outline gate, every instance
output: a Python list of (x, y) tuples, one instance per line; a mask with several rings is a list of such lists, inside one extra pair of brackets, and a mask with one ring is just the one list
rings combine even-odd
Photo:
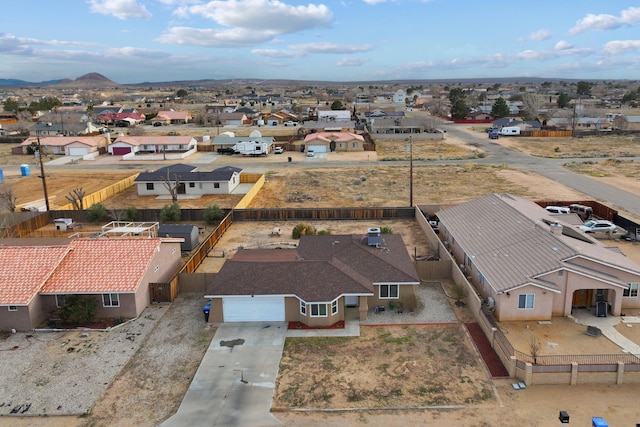
[(149, 283), (150, 287), (151, 301), (153, 303), (172, 303), (171, 290), (171, 283)]

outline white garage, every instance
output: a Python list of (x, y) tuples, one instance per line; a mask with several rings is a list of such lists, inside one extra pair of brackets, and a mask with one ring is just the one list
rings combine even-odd
[(324, 144), (311, 144), (313, 145), (309, 145), (307, 150), (309, 151), (313, 151), (315, 153), (326, 153), (327, 151), (327, 146)]
[(87, 154), (89, 154), (89, 148), (87, 147), (69, 147), (68, 151), (70, 156), (83, 156)]
[(283, 296), (262, 296), (256, 295), (254, 296), (235, 296), (223, 297), (222, 301), (224, 322), (244, 322), (267, 321), (285, 321), (285, 300)]

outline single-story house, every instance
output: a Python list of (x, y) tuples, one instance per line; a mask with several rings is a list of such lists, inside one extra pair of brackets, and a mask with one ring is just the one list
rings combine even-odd
[(108, 152), (113, 155), (123, 155), (131, 153), (156, 153), (185, 152), (197, 148), (197, 140), (191, 136), (119, 136), (112, 144), (108, 146)]
[(151, 121), (154, 126), (157, 122), (162, 125), (181, 124), (185, 124), (192, 121), (192, 117), (190, 112), (186, 111), (172, 111), (159, 111), (157, 115)]
[(160, 224), (158, 230), (158, 237), (171, 237), (184, 239), (180, 246), (182, 251), (190, 251), (199, 245), (199, 229), (197, 225), (181, 224)]
[(241, 168), (227, 166), (218, 168), (211, 171), (199, 171), (196, 167), (184, 164), (176, 164), (149, 171), (140, 173), (135, 180), (138, 195), (142, 196), (157, 195), (171, 195), (167, 185), (167, 181), (173, 184), (178, 183), (177, 194), (182, 195), (231, 194), (240, 183)]
[(74, 239), (67, 245), (43, 246), (0, 246), (0, 256), (3, 262), (0, 278), (0, 329), (26, 331), (36, 328), (49, 318), (52, 311), (63, 305), (67, 296), (77, 295), (98, 300), (96, 318), (137, 317), (151, 303), (150, 284), (167, 281), (181, 264), (180, 239), (136, 238), (99, 239)]
[(439, 235), (461, 266), (464, 274), (476, 288), (499, 321), (526, 320), (549, 320), (554, 316), (567, 316), (577, 307), (593, 307), (603, 303), (611, 314), (620, 315), (625, 309), (640, 308), (639, 288), (640, 280), (640, 266), (619, 252), (609, 249), (599, 241), (584, 233), (558, 215), (552, 215), (535, 203), (509, 194), (494, 194), (441, 210), (437, 213), (439, 220)]
[(249, 142), (266, 143), (268, 148), (268, 152), (272, 151), (273, 146), (275, 138), (271, 136), (266, 137), (262, 136), (258, 131), (253, 131), (249, 136), (245, 136), (241, 137), (232, 136), (226, 133), (222, 133), (211, 140), (211, 145), (213, 145), (215, 149), (222, 148), (232, 148), (234, 145), (245, 142)]
[(144, 122), (146, 118), (144, 114), (137, 112), (118, 112), (120, 113), (109, 112), (96, 117), (96, 120), (100, 123), (108, 125), (118, 125), (126, 123), (126, 126), (133, 126)]
[(245, 113), (237, 112), (224, 112), (219, 114), (207, 115), (207, 121), (215, 126), (237, 126), (249, 123), (252, 123)]
[(306, 150), (311, 150), (315, 153), (338, 152), (343, 152), (364, 151), (364, 136), (348, 132), (318, 132), (309, 134), (304, 139)]
[[(110, 141), (105, 135), (100, 135), (96, 136), (62, 136), (40, 137), (40, 144), (43, 155), (53, 155), (58, 154), (76, 156), (82, 156), (97, 151), (101, 148), (106, 148)], [(37, 138), (31, 137), (21, 143), (22, 151), (24, 154), (28, 154), (29, 147), (37, 146)]]
[(205, 297), (210, 300), (210, 322), (279, 321), (298, 322), (311, 326), (328, 326), (344, 320), (346, 307), (357, 307), (360, 319), (366, 319), (369, 307), (385, 306), (390, 302), (400, 303), (415, 295), (415, 288), (420, 281), (401, 235), (387, 234), (381, 236), (379, 228), (370, 228), (366, 234), (342, 235), (302, 235), (297, 249), (283, 249), (263, 250), (243, 249), (227, 260), (219, 272), (206, 288)]

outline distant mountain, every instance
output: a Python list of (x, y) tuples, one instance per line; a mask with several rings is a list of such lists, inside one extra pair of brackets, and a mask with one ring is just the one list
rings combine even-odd
[(74, 80), (67, 81), (56, 84), (56, 86), (63, 87), (115, 87), (120, 86), (119, 84), (114, 82), (106, 77), (98, 73), (92, 72), (79, 77)]
[(15, 79), (0, 79), (0, 87), (5, 86), (47, 86), (59, 83), (63, 80), (54, 80), (39, 82), (28, 82), (23, 80)]

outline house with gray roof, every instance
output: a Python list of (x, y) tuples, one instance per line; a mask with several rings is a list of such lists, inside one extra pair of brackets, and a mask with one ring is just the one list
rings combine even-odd
[(386, 306), (390, 303), (397, 305), (415, 295), (415, 286), (419, 285), (420, 281), (401, 235), (380, 234), (380, 228), (371, 228), (364, 234), (342, 235), (303, 235), (297, 249), (242, 249), (226, 262), (206, 288), (205, 297), (211, 300), (210, 322), (283, 321), (302, 323), (309, 326), (328, 326), (344, 320), (346, 307), (357, 307), (361, 321), (366, 319), (369, 308)]
[(498, 321), (526, 320), (550, 320), (553, 316), (570, 316), (572, 309), (605, 304), (609, 314), (619, 315), (625, 310), (640, 308), (638, 289), (640, 281), (640, 266), (619, 252), (608, 248), (600, 241), (580, 231), (575, 225), (563, 221), (562, 216), (552, 215), (535, 203), (509, 194), (494, 194), (438, 211), (440, 235), (470, 281), (492, 309)]
[(171, 196), (168, 185), (177, 185), (177, 192), (179, 196), (184, 195), (197, 196), (213, 194), (231, 194), (240, 183), (241, 168), (227, 166), (218, 168), (211, 171), (199, 171), (197, 167), (184, 164), (175, 164), (160, 168), (154, 171), (147, 171), (139, 174), (134, 181), (137, 187), (137, 193), (141, 196)]

